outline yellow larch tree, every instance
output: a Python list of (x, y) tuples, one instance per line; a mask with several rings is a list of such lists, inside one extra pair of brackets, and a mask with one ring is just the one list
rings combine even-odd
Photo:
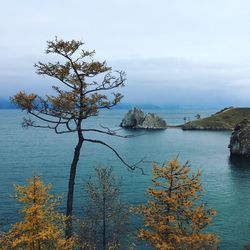
[(41, 181), (39, 176), (35, 176), (29, 180), (27, 186), (15, 185), (16, 192), (14, 197), (23, 205), (21, 211), (23, 216), (23, 220), (13, 225), (7, 233), (2, 233), (0, 236), (0, 250), (15, 249), (38, 250), (59, 249), (69, 250), (73, 248), (73, 238), (67, 239), (64, 238), (65, 223), (66, 219), (64, 215), (56, 211), (55, 208), (59, 203), (61, 197), (56, 197), (50, 194), (51, 184), (46, 185)]
[(203, 190), (200, 179), (201, 175), (200, 171), (196, 174), (192, 173), (188, 163), (182, 165), (176, 159), (165, 163), (161, 166), (153, 164), (153, 180), (154, 187), (148, 188), (147, 193), (150, 197), (146, 205), (142, 207), (142, 212), (144, 216), (144, 227), (139, 230), (138, 235), (141, 240), (145, 240), (156, 249), (167, 250), (188, 249), (192, 250), (197, 249), (216, 249), (218, 238), (215, 234), (206, 232), (203, 230), (211, 221), (212, 216), (216, 214), (213, 209), (207, 209), (204, 203), (199, 200), (202, 196)]

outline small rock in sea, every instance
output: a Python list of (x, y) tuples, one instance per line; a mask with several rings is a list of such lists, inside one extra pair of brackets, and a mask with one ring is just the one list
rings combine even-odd
[(245, 119), (246, 120), (244, 120), (236, 125), (230, 139), (230, 143), (229, 146), (231, 155), (235, 155), (242, 156), (248, 158), (250, 158), (250, 121)]
[(120, 125), (125, 128), (140, 129), (153, 129), (151, 130), (158, 129), (165, 129), (167, 128), (167, 124), (165, 120), (158, 116), (153, 113), (144, 114), (144, 113), (141, 109), (137, 108), (130, 109), (123, 119)]

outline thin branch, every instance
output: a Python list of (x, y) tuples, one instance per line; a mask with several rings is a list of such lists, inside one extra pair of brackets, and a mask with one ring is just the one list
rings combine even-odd
[[(59, 123), (57, 122), (59, 121), (54, 121), (46, 119), (47, 118), (42, 117), (39, 115), (31, 111), (28, 111), (28, 113), (34, 116), (39, 119), (44, 121), (47, 122), (55, 124)], [(67, 122), (61, 122), (61, 124), (65, 124)]]
[(142, 160), (141, 160), (136, 163), (132, 165), (128, 164), (120, 155), (115, 149), (106, 143), (100, 140), (90, 139), (84, 138), (84, 141), (95, 143), (103, 145), (107, 147), (115, 153), (115, 154), (124, 165), (128, 167), (129, 170), (134, 171), (135, 169), (139, 169), (142, 173), (143, 175), (145, 174), (142, 168), (137, 166), (139, 164), (144, 161)]
[[(100, 85), (94, 89), (89, 90), (84, 93), (84, 95), (86, 95), (90, 93), (98, 91), (102, 91), (111, 90), (120, 86), (123, 85), (126, 80), (126, 78), (124, 76), (124, 72), (118, 72), (120, 76), (119, 77), (118, 79), (117, 79), (112, 83), (110, 83), (108, 87), (106, 87), (104, 86), (108, 84), (107, 82), (108, 80), (106, 79), (104, 77), (104, 79)], [(114, 78), (110, 76), (110, 79), (109, 80), (111, 80)], [(119, 78), (120, 82), (118, 82), (118, 80)]]
[(127, 135), (123, 136), (123, 135), (116, 134), (116, 132), (111, 130), (105, 131), (97, 129), (82, 129), (82, 132), (95, 132), (105, 134), (112, 136), (114, 136), (124, 138), (128, 138), (135, 137), (135, 135)]
[[(76, 132), (76, 129), (71, 129), (69, 125), (70, 119), (66, 124), (67, 129), (72, 132)], [(72, 118), (74, 121), (76, 120)]]
[(47, 75), (56, 79), (57, 79), (70, 88), (74, 90), (77, 90), (73, 84), (68, 83), (62, 79), (59, 75), (54, 72), (53, 71), (53, 67), (55, 68), (59, 66), (60, 65), (53, 64), (51, 63), (47, 64), (40, 62), (39, 63), (34, 65), (37, 69), (38, 67), (38, 74), (43, 75)]
[(56, 127), (57, 126), (53, 127), (49, 126), (51, 125), (40, 125), (30, 124), (27, 126), (37, 128), (49, 129), (54, 130), (56, 134), (63, 134), (75, 132), (78, 130), (66, 130), (58, 131)]
[(70, 65), (71, 63), (72, 68), (76, 75), (80, 83), (83, 85), (83, 82), (79, 74), (74, 65), (73, 60), (70, 58), (71, 57), (66, 54), (62, 54), (64, 53), (59, 52), (59, 54), (66, 58), (68, 61), (69, 59)]
[(101, 106), (97, 106), (97, 109), (111, 109), (113, 107), (117, 105), (117, 103), (113, 103), (113, 104)]
[[(62, 121), (61, 124), (64, 124), (70, 121), (72, 118), (72, 113), (64, 111), (63, 113), (66, 115), (70, 115), (71, 117), (62, 117), (62, 113), (60, 116), (60, 114), (53, 114), (49, 112), (47, 112), (51, 110), (46, 111), (46, 109), (40, 109), (40, 111), (37, 107), (33, 109), (38, 113), (36, 113), (32, 112), (34, 111), (28, 110), (27, 112), (32, 115), (33, 115), (38, 118), (46, 122), (56, 123), (59, 121), (56, 121), (50, 120), (39, 115), (41, 114), (45, 116), (53, 117), (57, 119), (62, 119), (67, 121)], [(56, 112), (55, 109), (54, 112)], [(63, 112), (59, 112), (61, 113)]]
[(100, 127), (106, 130), (111, 131), (117, 132), (118, 131), (123, 129), (121, 128), (120, 128), (113, 130), (115, 129), (111, 130), (107, 127), (101, 124), (99, 124)]
[(52, 77), (56, 78), (57, 79), (70, 88), (74, 90), (76, 90), (78, 89), (74, 86), (76, 85), (71, 85), (65, 81), (61, 79), (61, 78), (54, 75)]
[(58, 133), (58, 130), (57, 129), (61, 121), (61, 118), (60, 118), (54, 129), (55, 129), (55, 132)]
[(36, 128), (42, 128), (49, 129), (53, 129), (54, 131), (54, 127), (52, 127), (49, 125), (41, 125), (29, 124), (28, 126)]

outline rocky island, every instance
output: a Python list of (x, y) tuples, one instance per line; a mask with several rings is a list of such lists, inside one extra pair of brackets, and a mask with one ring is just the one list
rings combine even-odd
[(165, 129), (167, 128), (167, 124), (165, 120), (153, 113), (149, 113), (145, 114), (141, 109), (137, 108), (130, 109), (123, 119), (120, 125), (120, 126), (124, 128), (137, 129), (145, 129), (154, 130), (161, 129)]
[(203, 119), (199, 119), (192, 121), (186, 123), (181, 126), (183, 130), (233, 130), (237, 124), (241, 122), (242, 120), (246, 119), (250, 121), (250, 108), (238, 108), (230, 107), (222, 110), (208, 117)]
[(244, 120), (236, 125), (230, 139), (230, 143), (228, 147), (230, 148), (230, 154), (233, 155), (242, 156), (248, 158), (250, 158), (250, 121), (245, 119), (246, 120)]

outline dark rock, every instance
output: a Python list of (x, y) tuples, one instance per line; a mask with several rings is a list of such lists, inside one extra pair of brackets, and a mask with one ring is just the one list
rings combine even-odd
[(231, 155), (235, 155), (242, 156), (249, 158), (250, 156), (250, 121), (245, 119), (246, 120), (244, 120), (236, 125), (230, 139), (230, 142), (229, 146)]
[(123, 119), (121, 123), (121, 127), (127, 128), (138, 129), (163, 129), (167, 128), (167, 124), (166, 121), (161, 118), (153, 113), (144, 114), (144, 112), (138, 108), (134, 108), (128, 111), (128, 112)]
[(144, 112), (137, 108), (134, 108), (128, 111), (128, 112), (123, 119), (121, 125), (122, 127), (126, 127), (133, 128), (137, 127), (141, 124), (143, 123), (145, 117)]

